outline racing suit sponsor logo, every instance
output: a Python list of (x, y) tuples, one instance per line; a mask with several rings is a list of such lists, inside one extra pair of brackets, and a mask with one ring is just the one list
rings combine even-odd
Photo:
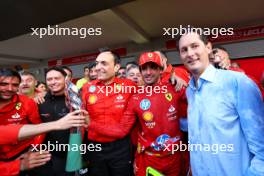
[(88, 101), (90, 104), (94, 104), (97, 100), (97, 96), (95, 95), (90, 95)]
[(17, 119), (21, 117), (20, 116), (17, 112), (15, 114), (11, 116), (13, 119)]
[(173, 98), (171, 93), (167, 93), (166, 92), (165, 97), (168, 101), (171, 101), (172, 99)]
[(89, 87), (89, 92), (94, 93), (96, 91), (96, 87), (97, 86), (93, 85)]
[(175, 110), (175, 108), (171, 105), (168, 111), (170, 112), (174, 112)]
[(145, 124), (147, 128), (154, 128), (156, 124), (153, 120), (153, 114), (150, 112), (146, 112), (144, 113), (143, 114), (143, 118), (145, 122)]
[(151, 104), (150, 100), (146, 99), (143, 99), (140, 103), (140, 108), (143, 110), (148, 110), (150, 108)]
[(177, 119), (176, 112), (176, 110), (174, 106), (172, 105), (171, 104), (168, 110), (168, 113), (166, 114), (168, 118), (169, 121)]
[(18, 102), (15, 107), (17, 111), (18, 110), (21, 108), (22, 104), (21, 102)]
[(115, 102), (125, 102), (125, 100), (123, 96), (119, 94), (116, 98)]
[(153, 114), (150, 112), (144, 112), (143, 117), (144, 120), (148, 122), (153, 121)]

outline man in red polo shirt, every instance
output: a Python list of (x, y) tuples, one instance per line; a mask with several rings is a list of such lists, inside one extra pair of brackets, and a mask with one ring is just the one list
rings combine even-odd
[[(89, 112), (90, 118), (90, 125), (88, 128), (88, 144), (101, 145), (102, 150), (100, 151), (88, 152), (89, 168), (89, 174), (96, 176), (129, 176), (131, 171), (130, 147), (129, 130), (125, 133), (121, 132), (115, 135), (115, 126), (118, 126), (127, 105), (128, 100), (135, 91), (121, 92), (122, 87), (129, 86), (136, 88), (136, 85), (131, 81), (127, 79), (122, 79), (115, 77), (116, 72), (120, 69), (120, 59), (118, 55), (109, 51), (105, 51), (100, 53), (96, 59), (96, 70), (98, 74), (97, 79), (84, 85), (82, 89), (83, 102), (85, 105), (85, 109)], [(103, 132), (99, 129), (109, 126), (110, 124), (113, 128)]]
[[(0, 125), (19, 124), (32, 124), (32, 123), (36, 124), (41, 122), (39, 116), (37, 106), (34, 101), (25, 96), (17, 94), (18, 88), (21, 81), (20, 75), (16, 72), (10, 69), (0, 69)], [(0, 161), (7, 162), (13, 161), (9, 164), (9, 168), (5, 168), (8, 170), (14, 166), (19, 166), (20, 161), (16, 159), (21, 156), (21, 164), (27, 159), (22, 154), (29, 148), (32, 143), (38, 143), (39, 137), (36, 137), (34, 140), (30, 139), (18, 142), (14, 141), (15, 142), (11, 144), (1, 145), (0, 148)], [(46, 159), (48, 158), (46, 155)]]
[[(78, 127), (85, 126), (85, 117), (79, 115), (80, 111), (76, 111), (68, 114), (63, 118), (56, 121), (38, 124), (32, 125), (34, 124), (21, 125), (23, 124), (13, 125), (0, 125), (0, 145), (7, 144), (12, 144), (30, 137), (36, 135), (47, 132), (55, 130), (61, 130), (68, 129), (72, 127)], [(51, 156), (48, 152), (44, 151), (40, 152), (29, 152), (19, 157), (20, 158), (13, 161), (5, 162), (0, 162), (0, 175), (3, 176), (18, 175), (20, 171), (27, 170), (40, 166), (44, 164), (49, 160), (50, 160)]]

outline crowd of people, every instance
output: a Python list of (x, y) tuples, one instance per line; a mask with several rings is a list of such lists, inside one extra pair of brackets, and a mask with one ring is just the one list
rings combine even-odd
[[(261, 80), (257, 80), (240, 68), (239, 64), (231, 62), (227, 50), (220, 46), (212, 46), (205, 36), (192, 32), (180, 36), (178, 43), (180, 57), (185, 67), (174, 67), (167, 63), (166, 55), (161, 51), (151, 51), (142, 53), (139, 57), (137, 62), (128, 62), (125, 67), (121, 67), (120, 58), (116, 53), (108, 50), (102, 51), (94, 61), (83, 68), (84, 77), (77, 81), (76, 85), (80, 90), (80, 98), (82, 102), (82, 110), (74, 110), (70, 107), (65, 94), (67, 81), (72, 81), (73, 73), (71, 69), (65, 66), (61, 67), (50, 67), (45, 74), (45, 83), (37, 81), (33, 73), (25, 71), (21, 74), (11, 69), (4, 68), (0, 70), (0, 175), (70, 176), (75, 175), (104, 176), (142, 176), (149, 175), (183, 176), (188, 175), (203, 176), (207, 175), (214, 176), (264, 175), (264, 106), (263, 102), (264, 92), (264, 72)], [(68, 150), (32, 151), (32, 145), (45, 144), (49, 145), (68, 144), (72, 127), (82, 127), (83, 144), (90, 146), (100, 146), (100, 150), (87, 150), (83, 156), (83, 168), (77, 172), (66, 172), (65, 169)]]

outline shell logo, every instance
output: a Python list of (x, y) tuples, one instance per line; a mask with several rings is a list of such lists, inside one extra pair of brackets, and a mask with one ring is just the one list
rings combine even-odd
[(90, 95), (88, 101), (90, 104), (94, 104), (97, 100), (97, 97), (94, 95)]
[(153, 114), (150, 112), (145, 112), (143, 115), (143, 119), (148, 122), (153, 120)]

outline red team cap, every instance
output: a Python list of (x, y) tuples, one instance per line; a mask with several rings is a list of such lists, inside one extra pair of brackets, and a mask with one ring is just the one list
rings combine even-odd
[(146, 63), (150, 62), (154, 62), (155, 63), (161, 67), (163, 67), (161, 63), (161, 59), (159, 55), (160, 54), (158, 54), (155, 52), (148, 52), (141, 54), (141, 55), (139, 59), (139, 66), (141, 66)]

